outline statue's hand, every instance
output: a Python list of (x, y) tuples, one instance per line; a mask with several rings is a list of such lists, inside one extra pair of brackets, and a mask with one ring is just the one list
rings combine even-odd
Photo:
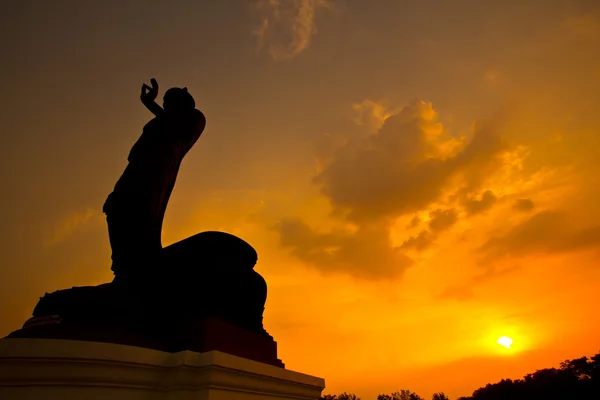
[(152, 87), (147, 86), (149, 85), (144, 84), (142, 85), (141, 94), (141, 101), (145, 103), (148, 102), (153, 102), (157, 97), (159, 88), (156, 79), (152, 78), (150, 82)]

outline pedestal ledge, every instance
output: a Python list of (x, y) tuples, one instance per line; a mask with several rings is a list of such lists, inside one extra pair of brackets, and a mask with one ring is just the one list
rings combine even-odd
[(54, 400), (125, 400), (263, 400), (289, 400), (294, 399), (313, 400), (319, 398), (325, 386), (323, 379), (216, 351), (197, 353), (187, 351), (171, 353), (137, 347), (104, 343), (48, 339), (27, 339), (10, 338), (0, 340), (0, 398), (4, 400), (31, 400), (35, 399)]

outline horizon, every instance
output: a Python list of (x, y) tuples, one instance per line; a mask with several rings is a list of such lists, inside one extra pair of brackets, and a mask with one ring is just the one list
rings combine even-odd
[(159, 100), (170, 87), (187, 87), (208, 122), (203, 134), (183, 162), (165, 217), (162, 242), (164, 247), (202, 231), (226, 231), (250, 243), (259, 254), (256, 269), (269, 284), (263, 324), (278, 344), (279, 358), (292, 370), (325, 378), (327, 394), (353, 393), (364, 399), (406, 388), (428, 398), (441, 391), (453, 398), (466, 396), (485, 384), (555, 366), (567, 359), (596, 354), (600, 349), (600, 326), (595, 309), (600, 299), (600, 212), (596, 206), (600, 190), (600, 52), (600, 6), (594, 0), (504, 1), (482, 3), (475, 0), (442, 1), (252, 0), (236, 2), (184, 1), (151, 5), (141, 1), (90, 3), (67, 0), (50, 3), (7, 0), (0, 14), (3, 89), (1, 154), (3, 195), (2, 251), (6, 258), (0, 270), (1, 337), (21, 327), (44, 292), (111, 281), (110, 245), (102, 205), (127, 164), (127, 155), (152, 115), (140, 102), (140, 86), (156, 77), (160, 86)]

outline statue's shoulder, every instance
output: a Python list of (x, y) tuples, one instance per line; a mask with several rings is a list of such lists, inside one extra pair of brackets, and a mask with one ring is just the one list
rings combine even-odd
[(204, 128), (206, 124), (206, 120), (205, 116), (200, 110), (196, 109), (195, 109), (193, 113), (194, 122), (199, 129), (204, 129)]
[(198, 109), (194, 109), (193, 113), (193, 117), (195, 120), (202, 121), (206, 121), (205, 115), (199, 110)]

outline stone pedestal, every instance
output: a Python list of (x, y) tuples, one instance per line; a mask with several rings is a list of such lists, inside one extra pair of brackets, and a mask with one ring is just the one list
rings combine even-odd
[(199, 353), (188, 351), (173, 353), (138, 347), (96, 342), (48, 339), (8, 338), (0, 340), (0, 399), (5, 400), (171, 400), (291, 400), (295, 399), (312, 400), (318, 399), (325, 386), (323, 379), (287, 370), (282, 368), (216, 351)]
[(211, 317), (187, 320), (164, 316), (155, 320), (151, 319), (136, 321), (134, 316), (128, 321), (122, 321), (116, 324), (111, 321), (93, 320), (61, 321), (60, 317), (31, 318), (23, 328), (11, 333), (7, 338), (52, 339), (109, 343), (146, 348), (173, 353), (189, 350), (198, 353), (203, 353), (215, 350), (240, 357), (284, 368), (283, 362), (277, 358), (277, 344), (265, 330), (261, 333), (248, 331)]

